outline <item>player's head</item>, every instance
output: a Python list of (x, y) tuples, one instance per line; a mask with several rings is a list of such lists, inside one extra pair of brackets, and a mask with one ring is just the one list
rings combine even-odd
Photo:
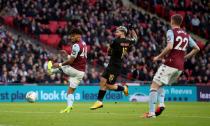
[(76, 42), (80, 41), (82, 35), (82, 31), (81, 30), (77, 28), (73, 28), (70, 32), (70, 34), (69, 32), (71, 42), (75, 43)]
[(182, 23), (183, 19), (183, 18), (180, 14), (176, 14), (172, 16), (171, 19), (171, 26), (174, 27), (175, 26), (180, 27)]
[(125, 37), (128, 31), (126, 27), (124, 26), (120, 26), (116, 28), (115, 35), (117, 38)]

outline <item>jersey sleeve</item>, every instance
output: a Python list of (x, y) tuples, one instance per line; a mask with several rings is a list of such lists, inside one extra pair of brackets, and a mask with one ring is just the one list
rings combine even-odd
[(172, 43), (173, 45), (174, 41), (174, 34), (172, 30), (168, 30), (166, 35), (167, 39), (167, 42)]
[(195, 41), (193, 40), (191, 36), (189, 38), (189, 46), (192, 47), (193, 47), (197, 45)]
[(80, 50), (80, 48), (78, 44), (74, 44), (72, 47), (71, 57), (72, 57), (76, 58)]

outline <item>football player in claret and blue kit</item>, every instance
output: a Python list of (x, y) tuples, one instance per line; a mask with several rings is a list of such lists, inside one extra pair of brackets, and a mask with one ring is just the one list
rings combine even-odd
[(72, 47), (72, 51), (70, 55), (68, 55), (68, 60), (62, 63), (54, 63), (51, 61), (48, 62), (48, 74), (62, 73), (68, 76), (69, 77), (68, 82), (69, 80), (69, 85), (67, 93), (67, 105), (66, 109), (63, 110), (59, 113), (69, 113), (72, 108), (73, 108), (74, 96), (73, 94), (75, 90), (82, 80), (85, 74), (86, 65), (87, 59), (87, 48), (86, 44), (82, 39), (82, 31), (79, 29), (75, 28), (70, 31), (70, 39), (73, 44)]
[[(195, 42), (187, 32), (185, 31), (180, 27), (183, 19), (181, 15), (177, 14), (176, 14), (171, 17), (171, 27), (172, 29), (167, 31), (166, 38), (167, 36), (167, 45), (165, 49), (157, 56), (153, 58), (154, 63), (156, 61), (164, 59), (165, 61), (159, 68), (154, 76), (150, 89), (149, 100), (149, 112), (144, 114), (144, 117), (147, 118), (155, 117), (159, 115), (160, 115), (165, 108), (164, 99), (165, 95), (164, 90), (161, 86), (173, 84), (181, 74), (184, 68), (184, 62), (185, 60), (190, 58), (199, 52), (199, 48)], [(189, 45), (192, 49), (189, 53), (185, 55), (185, 54)], [(156, 107), (157, 102), (159, 102), (159, 104), (157, 108)]]

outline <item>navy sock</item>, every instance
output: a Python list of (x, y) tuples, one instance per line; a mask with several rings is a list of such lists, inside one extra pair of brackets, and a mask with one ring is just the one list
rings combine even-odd
[(105, 91), (103, 90), (99, 90), (98, 94), (98, 98), (96, 98), (100, 101), (103, 101), (103, 99), (106, 93), (106, 89)]

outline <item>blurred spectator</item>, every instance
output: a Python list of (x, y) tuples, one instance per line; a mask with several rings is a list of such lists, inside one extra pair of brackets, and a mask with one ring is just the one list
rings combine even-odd
[(192, 24), (192, 26), (198, 27), (200, 25), (200, 21), (196, 15), (192, 18), (191, 22)]

